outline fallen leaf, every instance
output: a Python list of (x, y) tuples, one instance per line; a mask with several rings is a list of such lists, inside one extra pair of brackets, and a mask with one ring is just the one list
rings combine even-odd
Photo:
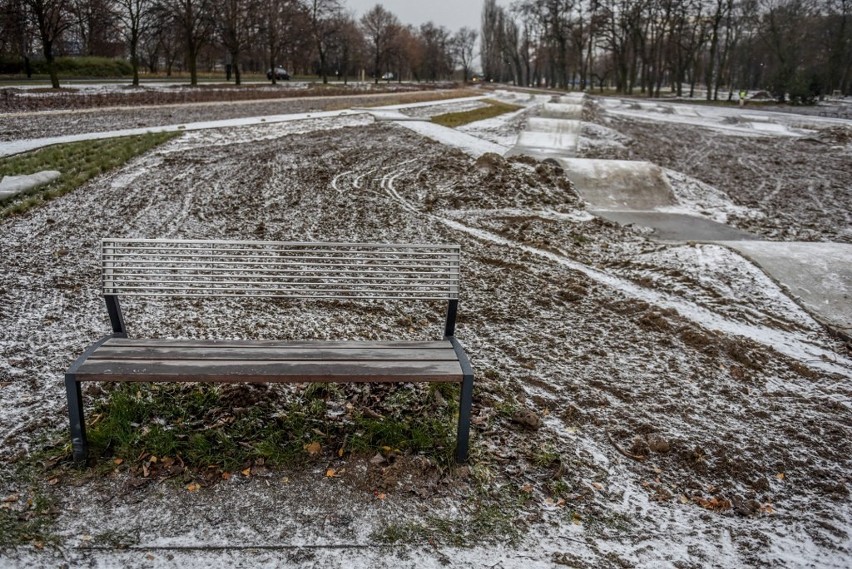
[(577, 525), (582, 525), (582, 518), (577, 512), (573, 512), (572, 515), (572, 524)]
[(146, 555), (146, 559), (148, 560), (152, 560), (156, 559), (155, 556), (149, 553), (149, 554)]
[(151, 455), (149, 459), (150, 462), (153, 463), (157, 463), (158, 461), (158, 460), (157, 456), (153, 455)]
[(684, 495), (680, 495), (679, 500), (682, 504), (686, 504), (690, 502), (689, 501), (688, 497)]
[(591, 483), (594, 488), (600, 491), (602, 491), (604, 487), (603, 486), (602, 484), (598, 482)]
[(785, 474), (783, 473), (780, 473), (776, 474), (776, 478), (780, 481), (783, 481), (785, 478)]
[(528, 494), (532, 493), (533, 489), (532, 485), (529, 483), (525, 483), (520, 489), (522, 493)]
[(380, 500), (384, 500), (386, 498), (386, 494), (381, 492), (376, 492), (375, 494), (376, 498)]
[(44, 548), (44, 542), (42, 541), (33, 541), (32, 544), (35, 548), (40, 550)]
[(761, 505), (760, 506), (760, 511), (767, 514), (773, 514), (775, 513), (775, 509), (773, 507), (770, 503), (766, 503)]
[(251, 469), (250, 467), (241, 471), (241, 472), (244, 476), (249, 477), (251, 474)]
[(325, 476), (331, 478), (340, 476), (339, 475), (334, 468), (328, 468), (326, 472)]
[(231, 478), (231, 473), (227, 471), (224, 471), (222, 474), (222, 478), (227, 481), (228, 480)]
[(186, 489), (190, 492), (194, 492), (198, 491), (201, 487), (198, 483), (194, 482), (193, 482), (186, 486)]
[(124, 460), (121, 458), (115, 458), (113, 462), (114, 462), (115, 465), (120, 465), (122, 464)]
[(304, 449), (311, 455), (318, 455), (321, 451), (321, 446), (319, 442), (312, 442), (309, 444), (304, 445)]
[(692, 499), (700, 506), (706, 509), (713, 510), (729, 510), (732, 506), (729, 500), (712, 497), (710, 499), (706, 499), (698, 497)]
[(344, 449), (342, 446), (338, 451), (338, 455), (339, 457), (343, 457), (344, 453)]
[(149, 470), (147, 464), (143, 464), (142, 468), (143, 472), (143, 477), (148, 477), (149, 475)]
[(288, 477), (284, 477), (282, 478), (281, 479), (281, 483), (287, 485), (291, 482), (290, 481)]
[(91, 541), (93, 538), (93, 536), (88, 534), (82, 534), (84, 535), (80, 535), (79, 538), (82, 541)]
[(59, 482), (59, 478), (57, 477), (55, 477), (48, 480), (48, 484), (51, 485), (55, 485)]

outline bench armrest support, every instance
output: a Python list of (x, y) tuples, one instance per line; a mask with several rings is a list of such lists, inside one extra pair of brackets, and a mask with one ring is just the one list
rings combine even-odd
[(118, 297), (114, 295), (104, 295), (105, 302), (111, 323), (113, 332), (113, 337), (124, 338), (128, 337), (125, 323), (119, 302)]

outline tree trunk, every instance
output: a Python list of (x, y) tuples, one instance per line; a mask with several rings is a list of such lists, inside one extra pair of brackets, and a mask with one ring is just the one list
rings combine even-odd
[(235, 85), (241, 85), (241, 76), (239, 58), (240, 60), (240, 51), (241, 50), (237, 49), (230, 52), (232, 69), (233, 69), (235, 77)]
[(197, 50), (194, 48), (190, 48), (188, 51), (188, 65), (190, 73), (190, 86), (197, 86), (198, 82), (197, 73)]
[(51, 81), (52, 88), (59, 89), (60, 85), (57, 72), (55, 67), (54, 58), (52, 47), (52, 42), (46, 41), (48, 42), (44, 42), (44, 50), (43, 50), (48, 68), (48, 70)]
[(135, 88), (139, 86), (139, 69), (138, 46), (138, 34), (132, 33), (130, 41), (130, 56), (133, 75), (132, 84)]

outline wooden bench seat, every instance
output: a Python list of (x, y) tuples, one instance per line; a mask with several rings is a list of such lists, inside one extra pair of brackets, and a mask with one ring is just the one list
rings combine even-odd
[(157, 340), (110, 338), (97, 347), (75, 371), (77, 381), (155, 382), (205, 381), (210, 382), (273, 382), (290, 383), (313, 382), (461, 382), (464, 374), (451, 341), (419, 342), (341, 342), (319, 341), (290, 342), (258, 341)]
[[(91, 345), (67, 370), (65, 378), (74, 461), (86, 461), (87, 449), (81, 383), (96, 381), (121, 382), (259, 382), (282, 383), (323, 382), (451, 382), (461, 384), (456, 454), (456, 462), (467, 461), (474, 371), (454, 332), (458, 308), (460, 248), (456, 245), (418, 245), (177, 240), (105, 239), (102, 243), (102, 267), (103, 293), (113, 332)], [(447, 307), (443, 338), (435, 341), (205, 340), (130, 338), (119, 302), (119, 295), (188, 298), (205, 297), (344, 300), (360, 302), (419, 301), (446, 301)]]

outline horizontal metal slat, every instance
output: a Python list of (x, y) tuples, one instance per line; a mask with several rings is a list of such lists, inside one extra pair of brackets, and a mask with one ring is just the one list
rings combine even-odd
[(455, 293), (423, 296), (408, 294), (398, 294), (394, 295), (388, 294), (365, 295), (361, 294), (341, 295), (342, 294), (328, 295), (282, 294), (266, 293), (257, 294), (253, 291), (241, 293), (211, 291), (202, 293), (198, 292), (177, 291), (169, 292), (150, 292), (146, 289), (139, 291), (122, 291), (115, 289), (105, 289), (103, 293), (107, 295), (120, 294), (127, 296), (194, 298), (214, 297), (219, 298), (269, 298), (299, 300), (414, 300), (430, 301), (447, 300), (458, 298)]
[(389, 276), (340, 275), (336, 272), (325, 274), (295, 272), (278, 272), (248, 271), (248, 274), (242, 273), (222, 273), (218, 271), (206, 269), (188, 269), (169, 272), (153, 272), (143, 271), (131, 272), (124, 270), (112, 271), (109, 275), (110, 280), (145, 280), (178, 277), (189, 279), (196, 283), (198, 279), (207, 278), (226, 279), (230, 278), (239, 279), (267, 279), (278, 278), (283, 281), (289, 282), (302, 281), (340, 281), (359, 282), (378, 281), (402, 284), (409, 282), (447, 283), (458, 279), (451, 275), (442, 275), (432, 278), (430, 273), (409, 274), (405, 273), (384, 273)]
[(263, 349), (271, 347), (284, 349), (289, 348), (303, 349), (309, 347), (320, 349), (361, 349), (365, 348), (388, 349), (452, 349), (452, 344), (449, 340), (431, 341), (394, 341), (320, 340), (240, 340), (228, 339), (224, 340), (216, 339), (209, 340), (195, 339), (178, 339), (160, 338), (156, 339), (110, 338), (104, 342), (103, 346), (110, 347), (210, 347), (218, 348), (235, 347), (246, 349), (254, 348)]
[(173, 244), (227, 245), (242, 246), (250, 245), (265, 246), (282, 246), (327, 248), (340, 247), (375, 248), (388, 247), (408, 249), (426, 248), (443, 249), (459, 249), (459, 244), (427, 244), (409, 243), (395, 244), (332, 242), (303, 242), (269, 241), (221, 240), (189, 239), (164, 239), (104, 238), (101, 245), (121, 245), (142, 243), (166, 245)]
[(104, 239), (103, 244), (102, 277), (105, 294), (168, 296), (254, 296), (282, 298), (315, 298), (443, 300), (457, 298), (459, 277), (459, 245), (412, 245), (178, 240)]

